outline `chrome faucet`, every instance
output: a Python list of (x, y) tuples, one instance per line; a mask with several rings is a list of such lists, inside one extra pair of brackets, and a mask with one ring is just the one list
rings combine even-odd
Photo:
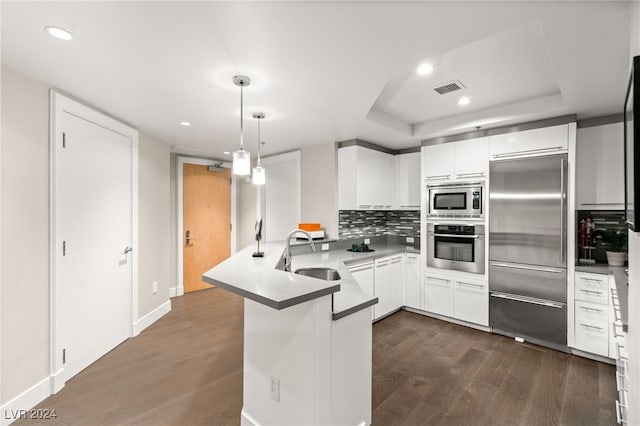
[(286, 239), (285, 246), (285, 250), (283, 258), (284, 262), (284, 271), (291, 272), (292, 255), (290, 247), (290, 241), (292, 237), (296, 234), (301, 233), (305, 235), (310, 242), (312, 251), (314, 252), (316, 251), (314, 243), (311, 235), (307, 232), (299, 229), (295, 229), (290, 232)]

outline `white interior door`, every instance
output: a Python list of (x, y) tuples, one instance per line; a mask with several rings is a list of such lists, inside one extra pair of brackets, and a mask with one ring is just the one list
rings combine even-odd
[(266, 169), (266, 178), (264, 204), (264, 238), (268, 241), (284, 240), (290, 231), (297, 228), (301, 216), (300, 197), (301, 186), (300, 181), (300, 151), (287, 153), (263, 158), (262, 163)]
[(62, 378), (64, 382), (102, 356), (130, 336), (132, 320), (133, 256), (129, 249), (134, 245), (133, 230), (133, 151), (138, 141), (67, 111), (61, 111), (56, 118), (54, 177), (55, 245), (55, 345), (57, 352), (53, 363), (63, 370)]

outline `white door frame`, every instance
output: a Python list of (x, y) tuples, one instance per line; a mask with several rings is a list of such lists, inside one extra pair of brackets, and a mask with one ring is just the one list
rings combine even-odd
[[(210, 166), (222, 163), (220, 167), (231, 168), (231, 163), (227, 161), (179, 155), (176, 155), (176, 196), (177, 200), (176, 204), (177, 208), (177, 237), (176, 241), (177, 247), (177, 283), (176, 287), (170, 289), (170, 297), (182, 296), (184, 293), (184, 278), (183, 273), (184, 263), (182, 242), (184, 233), (183, 191), (184, 179), (184, 164), (206, 165)], [(237, 180), (236, 176), (232, 174), (231, 193), (231, 225), (230, 252), (232, 256), (236, 252), (237, 234), (236, 211), (237, 213)]]
[(60, 125), (60, 120), (64, 113), (68, 113), (131, 139), (132, 143), (132, 152), (131, 165), (132, 173), (131, 192), (132, 196), (131, 205), (132, 211), (131, 226), (133, 251), (131, 253), (131, 278), (129, 328), (130, 337), (134, 337), (134, 328), (133, 324), (138, 318), (138, 281), (139, 277), (138, 232), (138, 158), (139, 142), (137, 130), (97, 110), (54, 90), (50, 90), (50, 119), (49, 148), (50, 166), (49, 171), (50, 201), (49, 210), (50, 228), (49, 246), (50, 328), (50, 359), (51, 393), (57, 393), (65, 384), (64, 370), (61, 351), (58, 347), (58, 337), (63, 331), (59, 329), (58, 288), (55, 280), (56, 272), (56, 219), (55, 215), (56, 199), (55, 173), (56, 169), (56, 144), (62, 143), (62, 133), (59, 129)]

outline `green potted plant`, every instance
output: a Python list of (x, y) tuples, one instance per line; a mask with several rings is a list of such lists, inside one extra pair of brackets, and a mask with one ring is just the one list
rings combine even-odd
[(627, 228), (617, 229), (619, 230), (609, 229), (603, 232), (602, 238), (607, 243), (608, 247), (606, 252), (608, 264), (612, 266), (623, 266), (626, 260), (627, 232)]

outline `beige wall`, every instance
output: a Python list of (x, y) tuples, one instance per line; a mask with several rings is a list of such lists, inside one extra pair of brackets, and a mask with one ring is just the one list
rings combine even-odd
[[(0, 267), (2, 281), (1, 286), (0, 338), (2, 342), (1, 351), (0, 403), (5, 403), (49, 376), (49, 165), (48, 139), (49, 119), (49, 87), (2, 65), (1, 124), (1, 191), (2, 201)], [(168, 300), (170, 225), (169, 194), (169, 146), (140, 132), (139, 173), (140, 244), (139, 251), (140, 261), (139, 316), (143, 315)], [(152, 295), (150, 282), (158, 280), (159, 294)]]
[(301, 222), (321, 223), (326, 229), (328, 236), (338, 238), (337, 182), (337, 150), (335, 142), (301, 148)]
[(1, 383), (3, 403), (45, 378), (49, 373), (49, 206), (49, 156), (48, 152), (49, 106), (48, 87), (3, 66), (1, 80), (2, 89), (1, 98), (2, 107), (1, 124), (2, 151), (1, 158), (2, 231), (1, 236), (2, 303), (0, 316), (2, 345), (2, 378)]
[(175, 153), (171, 153), (170, 158), (170, 224), (169, 228), (170, 236), (170, 287), (177, 287), (178, 283), (177, 274), (177, 199), (176, 165), (177, 166)]
[[(143, 316), (169, 299), (169, 287), (176, 285), (171, 282), (170, 268), (171, 260), (170, 247), (173, 240), (171, 235), (170, 182), (170, 146), (144, 133), (140, 133), (139, 138), (139, 254), (139, 316)], [(158, 281), (158, 290), (157, 294), (152, 294), (152, 285), (153, 281)]]

